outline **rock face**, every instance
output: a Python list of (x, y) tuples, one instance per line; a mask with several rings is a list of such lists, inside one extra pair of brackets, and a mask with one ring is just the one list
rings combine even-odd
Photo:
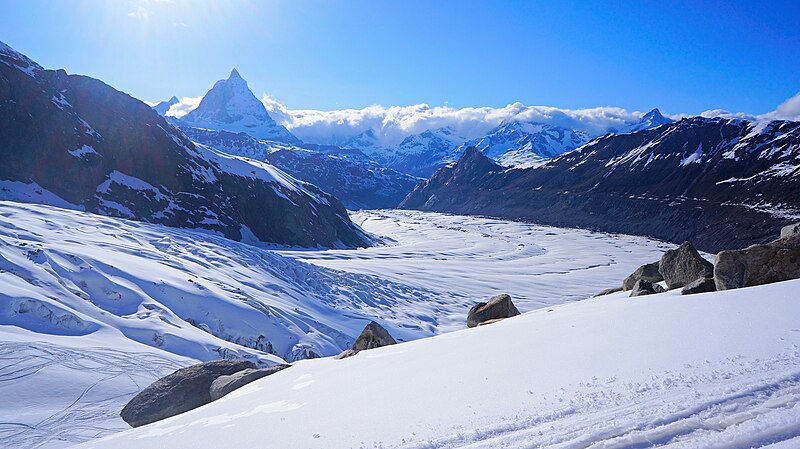
[(134, 428), (191, 410), (212, 401), (209, 391), (214, 380), (221, 376), (230, 375), (243, 370), (257, 368), (253, 362), (239, 360), (219, 360), (199, 364), (184, 368), (155, 382), (136, 395), (123, 409), (120, 414), (123, 420)]
[(753, 245), (742, 250), (721, 251), (717, 256), (714, 271), (714, 278), (717, 290), (724, 290), (765, 284), (775, 282), (800, 278), (800, 237), (782, 233), (790, 236), (765, 244)]
[(632, 288), (630, 296), (633, 297), (652, 294), (661, 293), (665, 291), (660, 285), (652, 283), (643, 279), (638, 280)]
[[(426, 182), (419, 185), (401, 204), (403, 208), (518, 219), (544, 224), (648, 236), (672, 242), (691, 241), (708, 253), (770, 241), (789, 221), (779, 213), (788, 209), (800, 209), (800, 154), (800, 122), (791, 121), (753, 122), (735, 119), (693, 117), (630, 134), (613, 134), (597, 138), (575, 150), (557, 157), (536, 168), (504, 170), (466, 151), (454, 166), (442, 167)], [(757, 206), (764, 204), (780, 205), (768, 210)]]
[(264, 369), (258, 369), (248, 368), (229, 375), (224, 375), (216, 378), (211, 384), (209, 390), (209, 394), (212, 402), (243, 386), (256, 380), (276, 373), (291, 366), (283, 363), (283, 365), (277, 365)]
[(703, 277), (705, 278), (700, 278), (686, 285), (681, 291), (682, 295), (710, 292), (716, 291), (715, 280), (712, 278)]
[(502, 294), (493, 297), (487, 302), (477, 304), (470, 309), (467, 318), (467, 327), (475, 327), (486, 321), (507, 318), (521, 314), (513, 303), (510, 296), (506, 294)]
[(346, 210), (338, 200), (310, 184), (299, 182), (270, 165), (233, 157), (193, 143), (146, 104), (92, 78), (44, 69), (0, 43), (0, 178), (4, 183), (0, 198), (52, 204), (99, 214), (186, 228), (198, 228), (218, 233), (235, 240), (261, 241), (296, 246), (368, 246), (372, 239), (349, 220)]
[(627, 291), (632, 289), (638, 280), (643, 279), (653, 283), (662, 282), (664, 279), (659, 270), (659, 261), (648, 264), (642, 265), (624, 280), (622, 286), (622, 290)]
[(662, 257), (659, 263), (659, 271), (666, 282), (668, 290), (670, 289), (682, 287), (700, 278), (707, 277), (712, 277), (714, 273), (714, 265), (704, 259), (698, 252), (692, 244), (688, 242), (684, 242), (679, 248), (667, 251)]

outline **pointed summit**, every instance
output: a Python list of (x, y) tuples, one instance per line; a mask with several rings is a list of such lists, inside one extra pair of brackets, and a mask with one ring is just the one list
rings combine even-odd
[(203, 98), (197, 108), (182, 117), (183, 121), (193, 127), (228, 131), (238, 133), (242, 132), (257, 138), (279, 141), (292, 144), (297, 144), (301, 142), (284, 127), (276, 123), (271, 117), (262, 102), (257, 99), (235, 67), (231, 72), (229, 78), (217, 81)]
[(179, 99), (174, 95), (170, 100), (161, 102), (152, 107), (158, 114), (164, 116), (169, 110), (175, 104), (179, 103)]
[(644, 116), (627, 131), (631, 133), (634, 132), (655, 128), (665, 124), (673, 123), (673, 120), (670, 119), (663, 116), (658, 108), (654, 108)]
[(175, 104), (179, 102), (179, 99), (175, 96), (173, 96), (168, 102), (170, 105)]

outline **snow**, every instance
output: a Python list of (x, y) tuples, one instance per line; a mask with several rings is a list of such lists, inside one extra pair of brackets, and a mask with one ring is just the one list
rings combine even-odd
[[(203, 233), (42, 206), (0, 201), (0, 342), (23, 340), (25, 344), (48, 349), (49, 355), (39, 357), (31, 348), (0, 352), (0, 369), (19, 365), (17, 352), (41, 358), (25, 376), (0, 377), (0, 394), (13, 399), (0, 407), (0, 439), (0, 446), (60, 446), (113, 432), (125, 426), (116, 415), (136, 392), (173, 367), (223, 357), (242, 357), (270, 364), (314, 353), (329, 357), (348, 347), (369, 320), (379, 321), (396, 339), (408, 341), (463, 328), (468, 307), (499, 292), (510, 292), (521, 310), (525, 311), (584, 298), (618, 282), (642, 263), (653, 261), (667, 245), (641, 238), (546, 227), (486, 219), (404, 211), (359, 212), (352, 217), (369, 231), (386, 236), (389, 245), (357, 250), (273, 251)], [(144, 354), (162, 360), (156, 373), (134, 359), (126, 366), (125, 375), (109, 374), (120, 353)], [(84, 366), (103, 366), (95, 370), (83, 370), (72, 362), (81, 354), (93, 361)], [(97, 401), (81, 393), (87, 389), (98, 397)], [(64, 383), (70, 386), (54, 391), (52, 385)]]
[(73, 156), (80, 158), (87, 155), (95, 155), (100, 156), (93, 147), (84, 144), (81, 147), (74, 150), (70, 150), (69, 153)]
[(45, 204), (67, 209), (82, 210), (84, 207), (70, 203), (53, 193), (43, 188), (35, 182), (25, 183), (19, 181), (5, 180), (0, 180), (0, 200), (5, 200), (29, 203)]
[(800, 333), (796, 318), (800, 312), (796, 293), (800, 280), (736, 290), (685, 296), (676, 291), (631, 299), (623, 293), (541, 309), (499, 323), (377, 349), (343, 360), (325, 359), (307, 360), (272, 376), (255, 381), (220, 400), (187, 413), (86, 444), (84, 448), (172, 447), (378, 447), (431, 448), (435, 447), (686, 448), (792, 447), (800, 435)]

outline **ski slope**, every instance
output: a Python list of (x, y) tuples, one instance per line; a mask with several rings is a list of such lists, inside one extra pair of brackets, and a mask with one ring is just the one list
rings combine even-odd
[(367, 230), (388, 237), (386, 246), (355, 250), (304, 251), (258, 247), (195, 231), (130, 221), (44, 205), (0, 202), (0, 396), (0, 447), (60, 447), (126, 429), (117, 413), (132, 396), (156, 379), (184, 365), (224, 357), (248, 358), (262, 365), (337, 354), (351, 343), (369, 320), (379, 321), (396, 339), (408, 341), (463, 328), (468, 308), (473, 304), (503, 291), (512, 295), (522, 312), (584, 298), (617, 283), (640, 264), (657, 259), (666, 244), (641, 238), (475, 218), (405, 211), (377, 211), (356, 213), (353, 218)]
[(750, 288), (686, 296), (676, 291), (631, 299), (624, 293), (545, 308), (494, 324), (372, 350), (344, 360), (324, 359), (301, 361), (291, 368), (248, 385), (218, 401), (184, 414), (87, 444), (83, 448), (198, 447), (327, 448), (524, 448), (718, 448), (795, 447), (800, 438), (800, 309), (797, 293), (800, 280)]

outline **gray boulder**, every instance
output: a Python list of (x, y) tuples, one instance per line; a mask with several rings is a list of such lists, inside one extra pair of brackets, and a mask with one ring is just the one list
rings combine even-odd
[(396, 344), (395, 340), (384, 328), (372, 320), (363, 330), (352, 346), (353, 350), (358, 351)]
[(712, 277), (714, 272), (714, 265), (703, 258), (691, 243), (685, 242), (676, 249), (670, 250), (664, 253), (659, 263), (659, 271), (666, 282), (668, 289), (672, 289), (682, 287), (694, 281), (699, 278), (708, 277)]
[(467, 327), (475, 327), (486, 321), (511, 317), (521, 314), (511, 300), (510, 296), (506, 294), (502, 294), (493, 297), (487, 302), (477, 304), (470, 309), (468, 313), (467, 322)]
[(701, 293), (710, 292), (716, 291), (715, 280), (712, 278), (705, 278), (700, 278), (692, 282), (687, 285), (681, 290), (681, 294), (684, 295)]
[(291, 366), (287, 364), (282, 364), (263, 369), (256, 369), (250, 368), (228, 375), (220, 376), (213, 381), (209, 389), (209, 394), (212, 401), (216, 400), (239, 388), (256, 380), (276, 373)]
[(250, 368), (257, 368), (253, 362), (239, 360), (217, 360), (183, 368), (155, 382), (146, 388), (129, 401), (120, 414), (123, 420), (133, 427), (137, 427), (188, 411), (208, 403), (212, 401), (209, 391), (212, 382), (219, 377), (232, 374)]
[(642, 265), (624, 280), (622, 286), (622, 290), (627, 291), (632, 289), (638, 280), (643, 279), (653, 283), (662, 282), (664, 279), (659, 270), (659, 261), (647, 264)]
[(791, 235), (766, 244), (758, 244), (739, 250), (722, 251), (717, 255), (714, 273), (714, 278), (717, 290), (724, 290), (759, 285), (800, 278), (800, 238)]
[(341, 359), (353, 356), (362, 350), (366, 350), (384, 346), (396, 344), (395, 340), (384, 328), (372, 320), (363, 330), (350, 349), (344, 351), (334, 358)]
[(800, 237), (800, 223), (796, 223), (794, 224), (788, 225), (782, 228), (780, 235), (780, 239), (789, 238), (793, 238)]
[(623, 287), (616, 287), (612, 288), (609, 288), (604, 290), (593, 296), (596, 297), (602, 296), (618, 292), (623, 291)]
[(665, 291), (665, 289), (659, 285), (643, 279), (641, 279), (635, 283), (633, 288), (631, 291), (630, 297), (642, 296), (652, 294), (661, 293)]

